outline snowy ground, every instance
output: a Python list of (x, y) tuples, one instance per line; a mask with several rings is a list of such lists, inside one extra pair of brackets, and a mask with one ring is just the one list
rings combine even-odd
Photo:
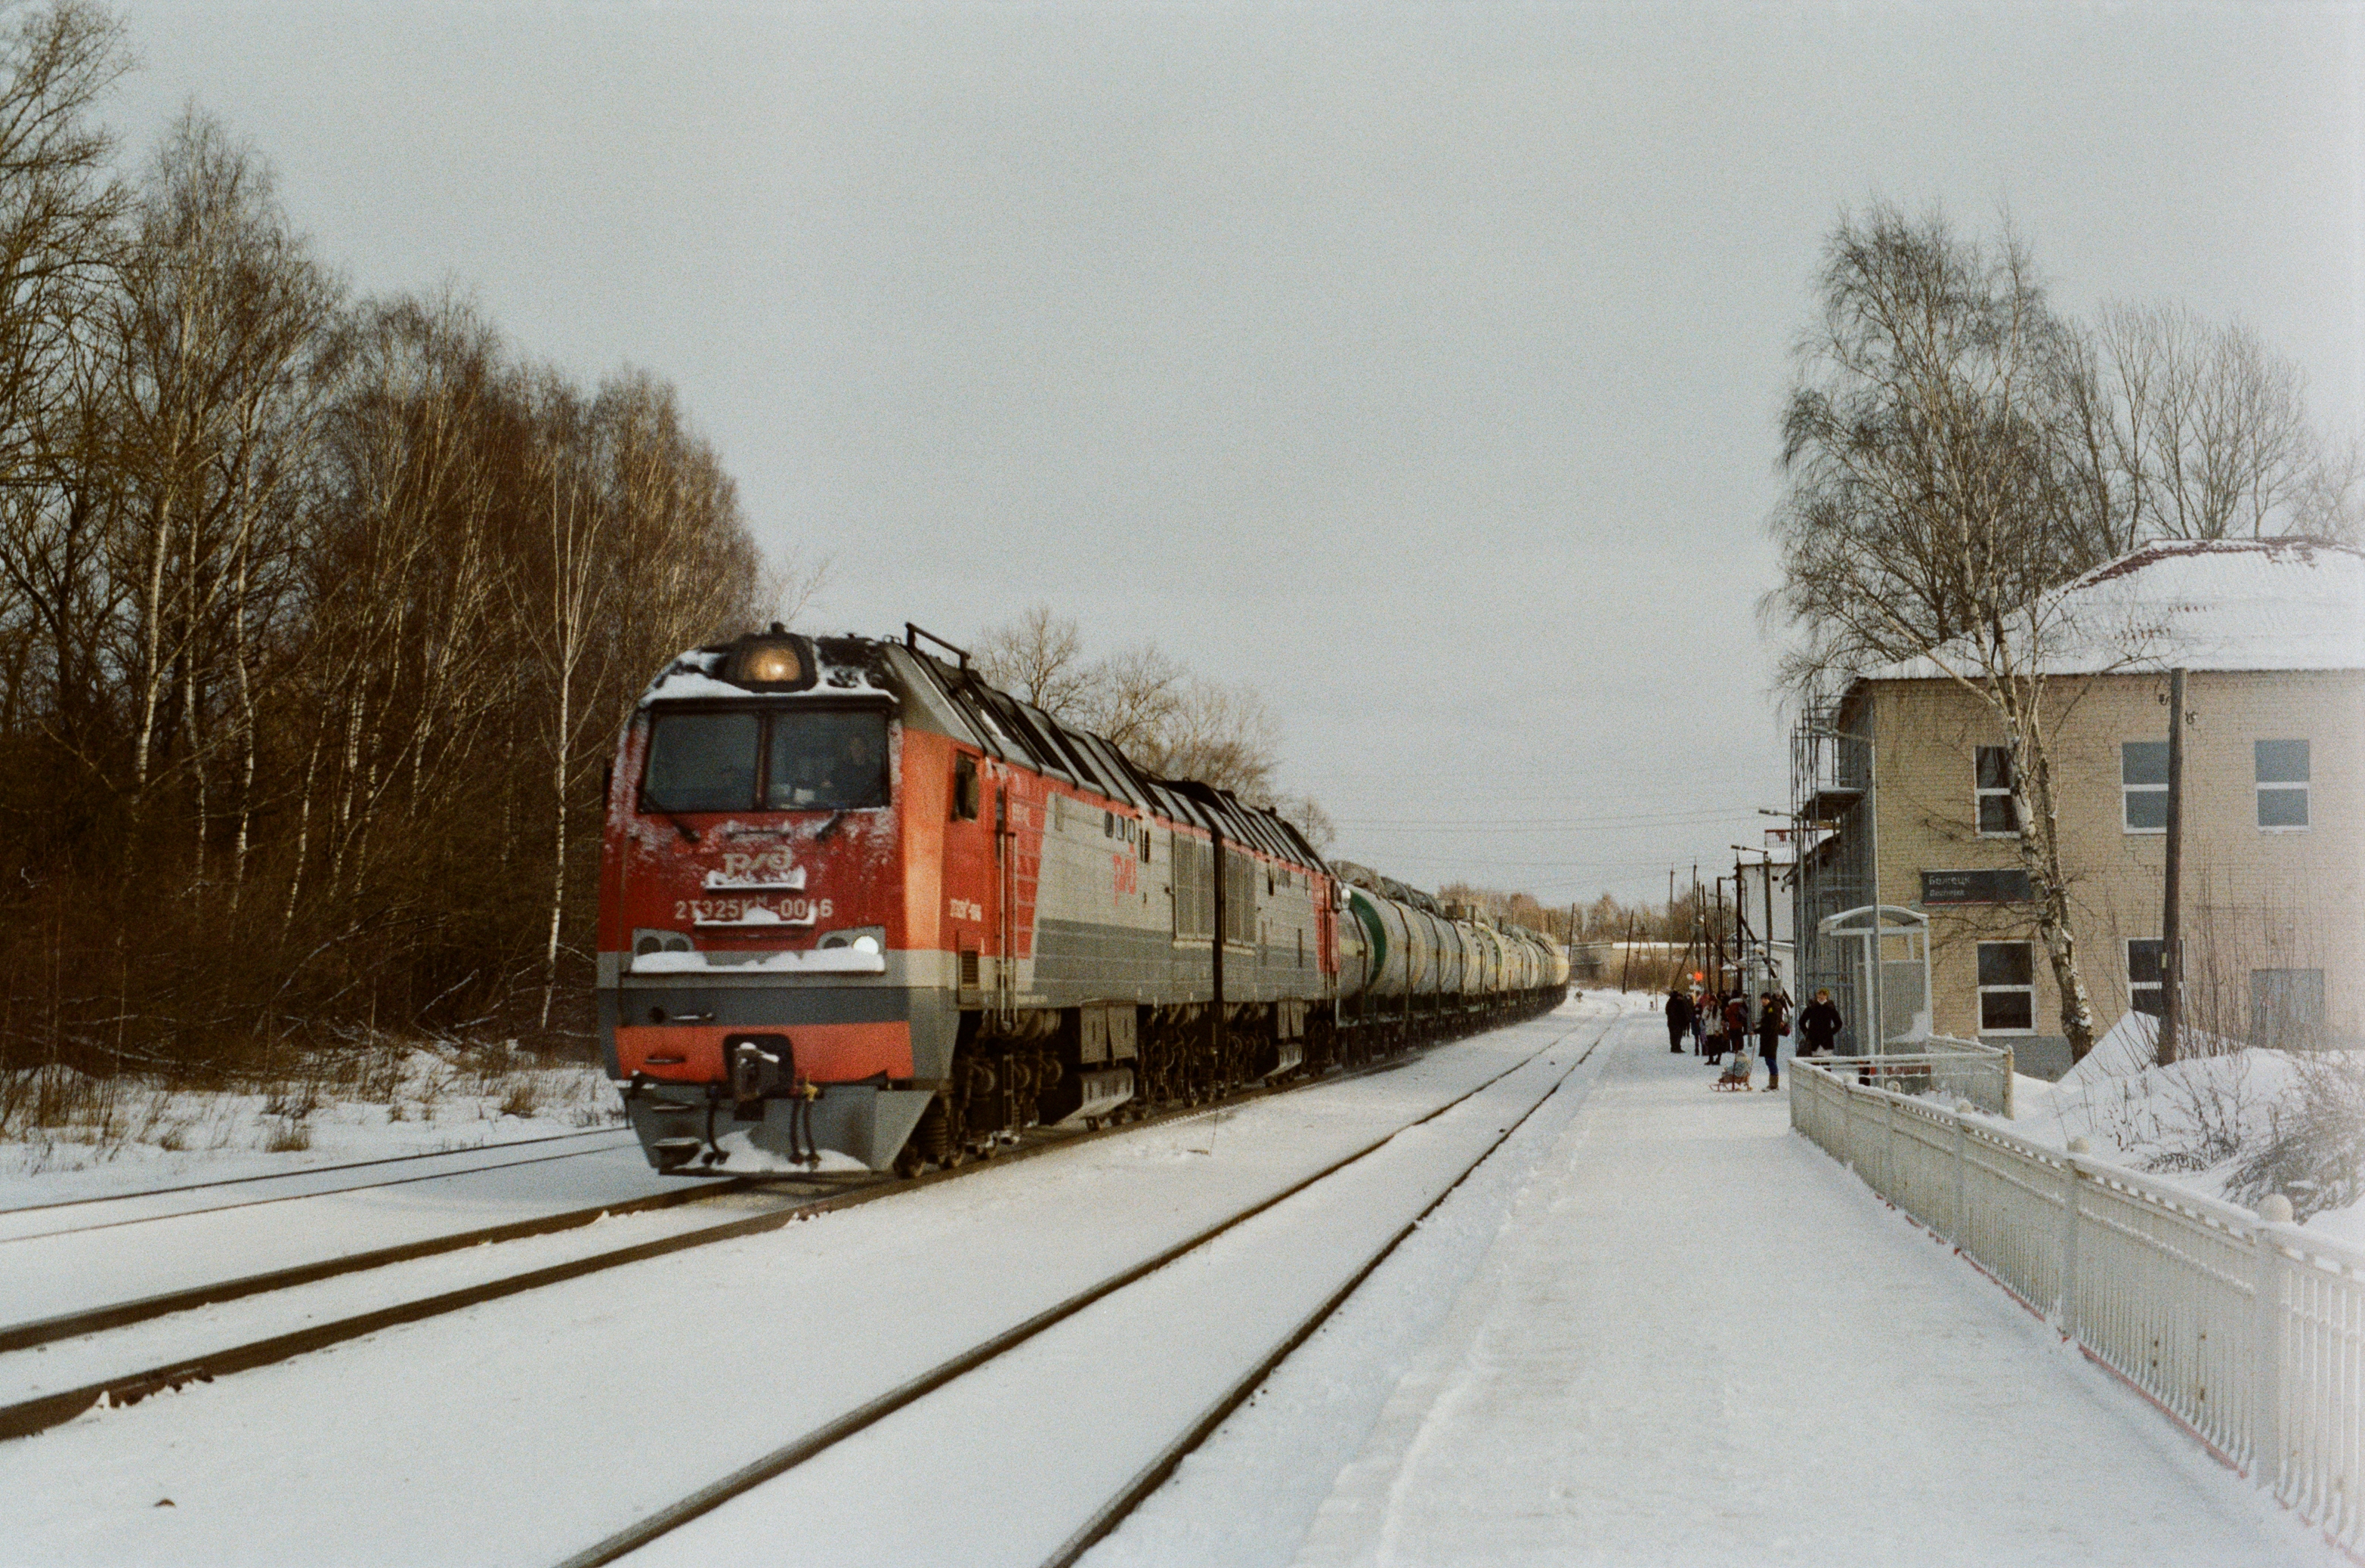
[(1658, 1019), (1640, 1014), (1582, 1106), (1504, 1156), (1494, 1180), (1465, 1188), (1129, 1522), (1087, 1560), (1091, 1564), (1802, 1563), (2221, 1564), (2344, 1562), (1892, 1210), (1789, 1127), (1782, 1096), (1711, 1094), (1712, 1068), (1665, 1052)]
[[(1636, 1011), (1585, 1068), (1536, 1053), (1609, 1021), (1598, 996), (1549, 1017), (1432, 1052), (1404, 1068), (1075, 1148), (756, 1237), (500, 1301), (0, 1444), (6, 1562), (551, 1562), (1012, 1322), (1507, 1070), (1459, 1124), (1442, 1117), (1293, 1223), (1172, 1271), (1158, 1322), (1110, 1338), (1048, 1340), (1014, 1383), (871, 1428), (786, 1494), (752, 1493), (651, 1559), (886, 1563), (916, 1501), (968, 1485), (1032, 1529), (1053, 1505), (1096, 1501), (1112, 1449), (1188, 1413), (1152, 1406), (1151, 1388), (1187, 1403), (1234, 1338), (1258, 1277), (1300, 1296), (1358, 1248), (1341, 1238), (1404, 1202), (1530, 1103), (1536, 1112), (1091, 1562), (1110, 1564), (2331, 1562), (2326, 1548), (1788, 1129), (1782, 1096), (1711, 1094), (1711, 1068), (1666, 1052), (1657, 1018)], [(1026, 1533), (985, 1513), (926, 1561), (982, 1562)]]
[[(2021, 1077), (2015, 1081), (2013, 1133), (2057, 1148), (2082, 1136), (2095, 1155), (2128, 1164), (2156, 1182), (2247, 1207), (2246, 1194), (2226, 1190), (2242, 1159), (2270, 1140), (2278, 1121), (2291, 1119), (2303, 1059), (2281, 1051), (2246, 1048), (2232, 1041), (2210, 1040), (2211, 1054), (2187, 1057), (2166, 1070), (2156, 1066), (2155, 1022), (2130, 1012), (2057, 1084)], [(2313, 1213), (2302, 1203), (2305, 1228), (2348, 1247), (2365, 1247), (2365, 1200)], [(2343, 1060), (2329, 1052), (2318, 1063)]]
[(49, 1093), (66, 1107), (45, 1117), (31, 1114), (39, 1094), (29, 1074), (1, 1082), (0, 1210), (73, 1201), (197, 1182), (214, 1182), (577, 1133), (622, 1122), (618, 1093), (598, 1067), (543, 1061), (497, 1047), (376, 1047), (342, 1055), (269, 1092), (175, 1091), (132, 1077), (95, 1081), (54, 1069)]
[[(0, 1443), (0, 1497), (12, 1500), (2, 1561), (19, 1562), (488, 1563), (554, 1562), (1143, 1257), (1296, 1181), (1530, 1058), (1559, 1036), (1605, 1022), (1597, 1006), (1578, 1017), (1549, 1017), (1432, 1051), (1399, 1068), (1080, 1145), (755, 1237), (604, 1273), (372, 1336), (310, 1356), (86, 1416), (26, 1440)], [(1131, 1361), (1189, 1354), (1194, 1323), (1188, 1314), (1102, 1374), (1122, 1380)], [(899, 1471), (898, 1492), (941, 1462), (913, 1454)], [(869, 1493), (839, 1499), (857, 1519), (880, 1503)], [(1043, 1474), (1060, 1474), (1061, 1455), (1044, 1453)]]
[[(308, 1195), (256, 1199), (217, 1209), (48, 1233), (0, 1234), (0, 1326), (30, 1322), (448, 1236), (679, 1192), (684, 1182), (654, 1173), (636, 1145), (627, 1141), (584, 1150), (566, 1143), (530, 1145), (507, 1164), (459, 1174), (412, 1174), (398, 1167), (398, 1184)], [(78, 1207), (0, 1217), (12, 1226), (82, 1219), (88, 1211)]]

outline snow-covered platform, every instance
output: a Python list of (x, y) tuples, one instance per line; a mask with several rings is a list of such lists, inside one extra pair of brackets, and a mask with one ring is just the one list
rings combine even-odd
[[(1978, 1274), (1887, 1206), (1788, 1124), (1787, 1094), (1710, 1092), (1713, 1067), (1667, 1051), (1657, 1015), (1640, 1011), (1623, 1022), (1593, 1090), (1481, 1226), (1450, 1306), (1396, 1356), (1405, 1369), (1360, 1448), (1298, 1534), (1267, 1528), (1265, 1543), (1295, 1538), (1298, 1564), (1836, 1563), (2221, 1564), (2343, 1561)], [(1217, 1491), (1291, 1441), (1292, 1409), (1338, 1413), (1338, 1390), (1285, 1367), (1255, 1411), (1243, 1412), (1094, 1562), (1173, 1560), (1176, 1551), (1233, 1549), (1205, 1534)], [(1328, 1333), (1364, 1368), (1405, 1316), (1384, 1269)], [(1238, 1560), (1289, 1562), (1289, 1548), (1262, 1544)]]

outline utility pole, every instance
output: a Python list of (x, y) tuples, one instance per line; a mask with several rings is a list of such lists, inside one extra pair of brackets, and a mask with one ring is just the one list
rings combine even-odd
[(1721, 876), (1713, 880), (1713, 902), (1712, 928), (1715, 937), (1715, 954), (1712, 990), (1720, 997), (1724, 993), (1727, 945), (1727, 920), (1723, 893), (1724, 879)]
[[(1764, 895), (1765, 926), (1762, 934), (1765, 946), (1765, 959), (1767, 975), (1765, 989), (1780, 993), (1786, 989), (1780, 985), (1775, 963), (1772, 942), (1773, 920), (1773, 857), (1769, 849), (1764, 852), (1765, 863), (1765, 885)], [(1794, 846), (1794, 866), (1796, 851)]]
[(1621, 971), (1621, 993), (1631, 990), (1631, 974), (1635, 915), (1630, 911)]
[[(1750, 928), (1750, 890), (1741, 878), (1741, 851), (1733, 848), (1733, 932), (1738, 932), (1733, 941), (1743, 978), (1741, 981), (1741, 1004), (1750, 1009), (1750, 1022), (1757, 1022), (1757, 993), (1765, 990), (1765, 986), (1753, 986), (1748, 980), (1750, 966), (1748, 942), (1744, 939)], [(1760, 946), (1765, 946), (1765, 932), (1760, 932)]]
[(2158, 1040), (2158, 1062), (2164, 1067), (2177, 1062), (2179, 1050), (2178, 1027), (2180, 1021), (2180, 887), (2181, 786), (2186, 669), (2178, 666), (2170, 671), (2164, 893), (2160, 965), (2162, 987), (2162, 1010)]
[(1870, 735), (1863, 738), (1867, 756), (1866, 795), (1867, 846), (1873, 924), (1870, 947), (1874, 1055), (1885, 1054), (1886, 1034), (1885, 1007), (1883, 989), (1885, 960), (1885, 933), (1880, 894), (1880, 869), (1877, 855), (1877, 773), (1876, 745)]

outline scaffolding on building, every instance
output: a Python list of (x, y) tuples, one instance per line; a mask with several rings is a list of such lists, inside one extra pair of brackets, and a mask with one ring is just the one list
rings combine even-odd
[(1871, 794), (1874, 758), (1870, 735), (1845, 728), (1852, 714), (1835, 706), (1808, 710), (1790, 734), (1790, 809), (1796, 857), (1792, 889), (1796, 995), (1802, 1003), (1821, 988), (1844, 1000), (1843, 1052), (1857, 1052), (1870, 1037), (1857, 1032), (1868, 1011), (1858, 997), (1858, 969), (1848, 943), (1821, 931), (1828, 917), (1873, 903)]

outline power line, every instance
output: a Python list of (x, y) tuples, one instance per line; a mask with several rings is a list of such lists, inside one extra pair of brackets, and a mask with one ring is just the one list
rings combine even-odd
[(1754, 808), (1737, 808), (1732, 810), (1681, 813), (1514, 818), (1461, 819), (1429, 817), (1401, 818), (1335, 818), (1340, 827), (1391, 827), (1429, 830), (1447, 828), (1474, 831), (1489, 830), (1511, 831), (1557, 827), (1569, 828), (1598, 827), (1603, 829), (1647, 825), (1689, 825), (1754, 817)]

